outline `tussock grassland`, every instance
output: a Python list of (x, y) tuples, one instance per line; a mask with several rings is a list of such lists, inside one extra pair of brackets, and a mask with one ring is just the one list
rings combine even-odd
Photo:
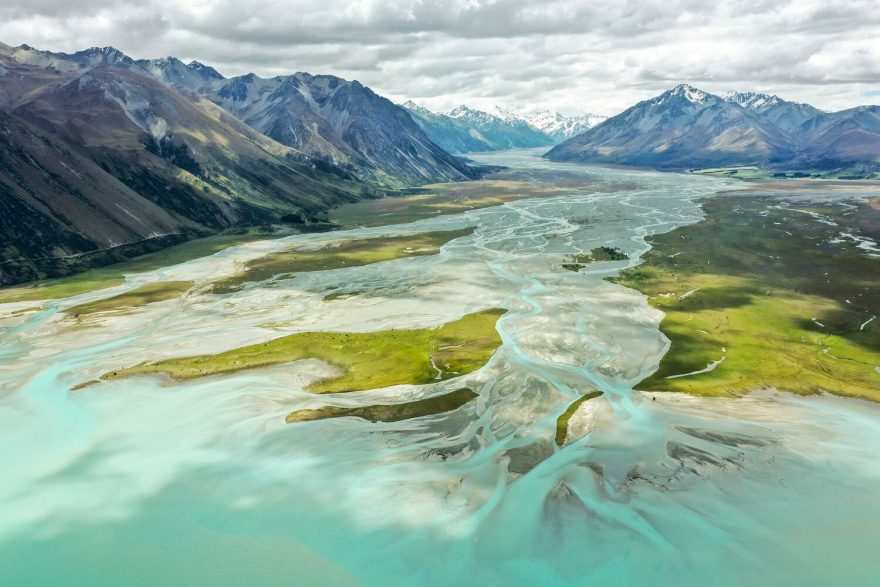
[(637, 386), (642, 390), (676, 391), (702, 395), (731, 395), (772, 387), (808, 395), (819, 391), (880, 401), (880, 324), (870, 317), (880, 314), (880, 259), (840, 233), (880, 238), (880, 211), (868, 203), (810, 204), (802, 200), (786, 202), (784, 198), (749, 196), (722, 196), (704, 202), (705, 220), (650, 239), (654, 248), (646, 255), (644, 264), (626, 271), (615, 282), (647, 293), (651, 304), (667, 313), (660, 327), (672, 342), (656, 373)]

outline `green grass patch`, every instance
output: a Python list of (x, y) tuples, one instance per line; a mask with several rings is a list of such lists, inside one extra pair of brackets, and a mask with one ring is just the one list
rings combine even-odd
[(567, 408), (557, 419), (555, 441), (558, 446), (564, 446), (568, 433), (568, 427), (570, 419), (581, 405), (585, 402), (603, 395), (602, 391), (593, 391), (582, 396), (570, 404)]
[[(644, 390), (685, 392), (700, 395), (733, 395), (770, 387), (806, 394), (822, 391), (880, 401), (880, 374), (874, 368), (880, 364), (880, 326), (874, 321), (862, 326), (871, 316), (880, 314), (880, 260), (857, 248), (852, 241), (836, 240), (840, 232), (852, 232), (875, 238), (880, 235), (880, 212), (867, 204), (854, 202), (855, 208), (825, 204), (811, 204), (808, 210), (822, 215), (818, 219), (802, 212), (808, 206), (802, 202), (787, 203), (776, 197), (724, 196), (705, 201), (706, 220), (653, 238), (644, 264), (623, 272), (616, 282), (648, 294), (650, 303), (666, 313), (661, 328), (672, 343), (657, 372), (637, 386)], [(699, 372), (723, 359), (711, 372)], [(836, 227), (819, 220), (837, 222)]]
[(149, 283), (131, 291), (119, 295), (74, 306), (65, 310), (67, 314), (76, 317), (102, 312), (126, 310), (156, 302), (177, 298), (183, 293), (193, 287), (194, 281), (170, 281)]
[(576, 272), (582, 269), (588, 265), (595, 262), (629, 260), (628, 256), (615, 247), (602, 246), (602, 247), (595, 248), (588, 252), (570, 256), (565, 263), (560, 266), (564, 269)]
[(367, 420), (371, 422), (392, 422), (449, 412), (462, 406), (476, 398), (478, 394), (468, 388), (462, 388), (443, 395), (399, 404), (385, 404), (357, 407), (343, 407), (327, 406), (315, 409), (307, 409), (295, 411), (287, 415), (286, 422), (291, 423), (342, 417), (355, 417)]
[(431, 232), (409, 235), (348, 240), (315, 250), (303, 250), (293, 249), (272, 253), (246, 263), (243, 271), (214, 283), (212, 291), (219, 294), (230, 293), (240, 290), (246, 283), (263, 281), (277, 276), (301, 272), (318, 271), (365, 265), (402, 258), (437, 254), (441, 246), (454, 239), (472, 234), (474, 228), (466, 228), (461, 230)]
[(213, 254), (231, 246), (262, 239), (270, 238), (274, 233), (253, 229), (248, 231), (217, 235), (188, 241), (157, 252), (134, 258), (128, 261), (90, 270), (70, 276), (38, 282), (24, 286), (0, 289), (0, 303), (56, 299), (68, 297), (117, 286), (124, 283), (124, 275), (149, 271)]
[(340, 368), (341, 375), (311, 384), (307, 389), (316, 393), (343, 392), (379, 388), (399, 384), (426, 384), (470, 373), (485, 364), (501, 342), (494, 323), (506, 310), (492, 309), (470, 314), (436, 328), (379, 331), (366, 333), (322, 332), (298, 333), (217, 354), (170, 359), (141, 365), (105, 374), (101, 379), (110, 379), (148, 373), (165, 373), (176, 379), (188, 379), (286, 363), (304, 359), (319, 359)]

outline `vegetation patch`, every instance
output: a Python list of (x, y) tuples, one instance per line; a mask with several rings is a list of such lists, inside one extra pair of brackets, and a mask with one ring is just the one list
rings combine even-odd
[(727, 177), (745, 180), (758, 180), (767, 179), (773, 177), (773, 172), (753, 166), (744, 166), (740, 167), (706, 168), (692, 171), (697, 174), (721, 177)]
[(347, 299), (357, 296), (364, 292), (358, 291), (346, 291), (337, 291), (326, 294), (321, 300), (325, 302), (330, 302)]
[(613, 281), (646, 293), (652, 305), (666, 312), (661, 328), (672, 343), (657, 372), (638, 385), (641, 390), (678, 391), (701, 395), (733, 395), (770, 387), (806, 394), (822, 391), (880, 401), (880, 325), (871, 317), (880, 314), (880, 256), (858, 246), (860, 241), (841, 237), (842, 233), (875, 239), (880, 238), (880, 212), (868, 203), (857, 202), (839, 204), (791, 202), (776, 197), (724, 196), (711, 199), (702, 204), (707, 216), (703, 221), (653, 238), (644, 264), (625, 271)]
[(336, 223), (347, 228), (363, 226), (371, 227), (413, 222), (425, 218), (500, 205), (509, 202), (528, 198), (558, 195), (566, 191), (558, 186), (540, 185), (533, 182), (510, 179), (494, 179), (425, 186), (413, 194), (354, 203), (341, 206), (331, 211), (330, 218)]
[(472, 234), (474, 228), (467, 228), (459, 230), (431, 232), (401, 236), (395, 236), (350, 240), (315, 250), (301, 250), (295, 249), (276, 252), (248, 262), (242, 272), (216, 282), (213, 286), (212, 291), (219, 294), (235, 292), (241, 289), (246, 283), (263, 281), (277, 276), (301, 272), (318, 271), (365, 265), (407, 257), (433, 255), (438, 253), (442, 245), (454, 239)]
[(146, 305), (152, 303), (176, 298), (194, 286), (194, 281), (171, 281), (162, 282), (148, 283), (134, 290), (119, 295), (74, 306), (65, 310), (68, 315), (78, 317), (103, 312), (125, 310)]
[(443, 395), (399, 404), (384, 404), (356, 407), (343, 407), (327, 406), (315, 409), (307, 409), (295, 411), (287, 415), (286, 422), (291, 423), (342, 417), (357, 417), (373, 422), (392, 422), (449, 412), (462, 406), (476, 398), (478, 394), (468, 388), (462, 388)]
[(38, 282), (25, 286), (0, 289), (0, 303), (42, 300), (63, 298), (117, 286), (124, 283), (124, 275), (145, 272), (213, 254), (231, 246), (272, 237), (274, 232), (258, 229), (233, 231), (232, 232), (193, 240), (123, 262), (83, 272), (75, 275)]
[(840, 167), (828, 169), (809, 168), (792, 170), (784, 169), (768, 169), (751, 166), (727, 167), (695, 169), (691, 171), (698, 174), (720, 177), (727, 177), (749, 181), (761, 181), (771, 179), (777, 179), (790, 180), (794, 179), (831, 180), (871, 180), (880, 178), (880, 174), (877, 170), (877, 164), (844, 164)]
[(602, 247), (595, 248), (588, 252), (570, 256), (565, 263), (560, 266), (564, 269), (576, 272), (582, 269), (588, 265), (595, 262), (629, 260), (628, 256), (615, 247), (602, 246)]
[(305, 359), (318, 359), (334, 365), (341, 371), (341, 375), (313, 383), (306, 390), (318, 393), (344, 392), (380, 388), (398, 384), (424, 384), (444, 380), (475, 371), (487, 362), (501, 342), (494, 325), (505, 310), (493, 309), (470, 314), (436, 328), (395, 330), (361, 333), (331, 332), (314, 332), (298, 333), (217, 354), (170, 359), (141, 365), (105, 374), (101, 379), (111, 379), (147, 373), (165, 373), (176, 379), (188, 379), (280, 364)]
[(582, 396), (570, 404), (563, 414), (557, 417), (555, 441), (558, 446), (564, 446), (567, 437), (569, 421), (580, 406), (585, 402), (603, 395), (602, 391), (593, 391)]

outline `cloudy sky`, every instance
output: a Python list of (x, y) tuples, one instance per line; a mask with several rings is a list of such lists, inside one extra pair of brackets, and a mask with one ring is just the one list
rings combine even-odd
[(880, 102), (880, 0), (717, 0), (639, 0), (635, 1), (517, 0), (2, 0), (0, 7), (0, 41), (59, 51), (111, 44), (136, 58), (172, 55), (209, 63), (228, 76), (252, 71), (264, 76), (301, 71), (328, 73), (356, 79), (394, 100), (411, 99), (436, 109), (448, 109), (462, 102), (478, 107), (497, 105), (512, 108), (544, 106), (567, 112), (611, 114), (683, 81), (709, 91), (761, 90), (829, 109)]

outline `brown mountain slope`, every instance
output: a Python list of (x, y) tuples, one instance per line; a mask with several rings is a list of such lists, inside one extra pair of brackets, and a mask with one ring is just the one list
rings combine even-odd
[(308, 219), (337, 203), (371, 195), (370, 190), (342, 172), (309, 164), (301, 153), (265, 137), (205, 99), (185, 97), (153, 79), (124, 68), (103, 65), (30, 90), (2, 118), (0, 194), (7, 219), (0, 228), (4, 257), (0, 272), (0, 282), (9, 283), (68, 272), (70, 265), (62, 260), (28, 263), (34, 258), (62, 257), (147, 239), (158, 240), (157, 235), (175, 234), (180, 239), (233, 226)]

